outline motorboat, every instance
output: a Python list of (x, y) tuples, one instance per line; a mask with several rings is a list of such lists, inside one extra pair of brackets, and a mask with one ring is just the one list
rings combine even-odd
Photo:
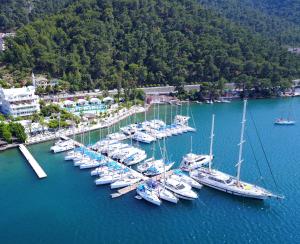
[(49, 149), (54, 153), (58, 153), (67, 151), (71, 150), (75, 148), (75, 146), (73, 142), (74, 141), (68, 140), (69, 141), (65, 141), (57, 143)]
[(149, 135), (149, 134), (142, 132), (138, 131), (140, 132), (136, 132), (132, 137), (132, 139), (140, 142), (146, 143), (150, 143), (156, 140), (155, 137)]
[(209, 155), (200, 154), (188, 153), (182, 159), (180, 166), (181, 169), (185, 171), (189, 171), (203, 166), (207, 164), (214, 158)]
[(176, 169), (178, 170), (174, 170), (172, 175), (169, 176), (169, 178), (174, 179), (178, 181), (181, 181), (187, 184), (188, 184), (194, 188), (201, 189), (202, 187), (202, 185), (192, 178), (185, 174), (180, 170)]
[(187, 184), (181, 181), (177, 181), (177, 180), (170, 178), (168, 178), (163, 181), (164, 186), (169, 190), (175, 193), (175, 196), (187, 200), (194, 200), (198, 198), (198, 197), (197, 193), (192, 190), (190, 185)]

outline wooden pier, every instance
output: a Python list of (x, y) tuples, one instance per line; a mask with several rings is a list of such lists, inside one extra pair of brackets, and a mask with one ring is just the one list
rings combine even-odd
[(20, 150), (31, 166), (39, 178), (43, 178), (47, 177), (46, 173), (44, 171), (41, 167), (28, 150), (23, 144), (20, 144), (19, 147)]
[[(119, 197), (130, 192), (134, 190), (136, 190), (137, 186), (141, 184), (141, 182), (138, 182), (134, 184), (118, 190), (116, 193), (112, 193), (111, 196), (113, 198)], [(159, 180), (163, 177), (164, 177), (164, 173), (161, 174), (153, 177), (151, 179), (158, 181)], [(171, 170), (167, 172), (165, 174), (166, 178), (167, 177), (173, 173), (173, 170)], [(147, 178), (147, 180), (149, 179), (151, 178)]]

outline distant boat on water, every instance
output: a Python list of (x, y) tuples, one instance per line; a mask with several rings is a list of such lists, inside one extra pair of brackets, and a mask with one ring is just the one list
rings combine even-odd
[(277, 118), (274, 123), (276, 125), (285, 125), (283, 126), (290, 125), (295, 125), (296, 123), (296, 121), (294, 120), (290, 120), (290, 118), (292, 106), (293, 99), (292, 98), (289, 104), (288, 113), (288, 114), (287, 118), (281, 117), (282, 118)]
[(282, 118), (279, 118), (275, 120), (274, 124), (277, 125), (295, 125), (296, 123), (296, 121)]

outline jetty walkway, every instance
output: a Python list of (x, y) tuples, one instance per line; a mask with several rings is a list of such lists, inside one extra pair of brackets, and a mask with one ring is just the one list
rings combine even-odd
[(46, 173), (44, 171), (41, 167), (28, 150), (23, 144), (20, 144), (19, 147), (20, 150), (31, 166), (39, 178), (43, 178), (47, 177)]

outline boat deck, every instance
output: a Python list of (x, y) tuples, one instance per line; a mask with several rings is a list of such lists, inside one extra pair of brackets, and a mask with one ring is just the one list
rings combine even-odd
[(43, 178), (47, 177), (46, 173), (44, 171), (38, 163), (34, 158), (27, 148), (22, 144), (20, 144), (19, 147), (20, 150), (31, 166), (39, 178)]
[(63, 140), (72, 140), (75, 146), (80, 147), (86, 147), (81, 143), (66, 136), (65, 135), (61, 135), (60, 138)]
[[(111, 196), (113, 198), (119, 197), (130, 192), (134, 190), (136, 190), (137, 186), (142, 183), (140, 182), (138, 182), (130, 186), (124, 187), (126, 188), (119, 189), (116, 193), (112, 193)], [(151, 179), (155, 180), (160, 180), (163, 176), (164, 178), (164, 173), (161, 174), (153, 177), (151, 177)], [(173, 172), (173, 170), (171, 170), (165, 173), (165, 175), (166, 177), (172, 174)], [(150, 178), (146, 177), (148, 178), (145, 179), (150, 179)]]

